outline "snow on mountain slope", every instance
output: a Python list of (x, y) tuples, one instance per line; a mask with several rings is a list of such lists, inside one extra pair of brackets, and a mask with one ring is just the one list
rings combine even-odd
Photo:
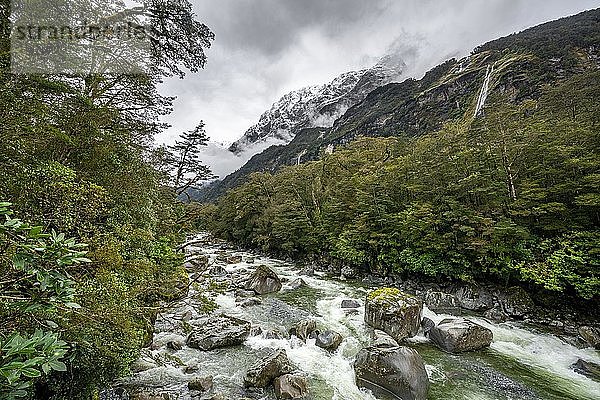
[(247, 130), (241, 138), (230, 146), (229, 150), (236, 154), (253, 152), (254, 148), (265, 148), (259, 143), (276, 141), (280, 143), (288, 143), (294, 138), (298, 131), (304, 128), (319, 127), (331, 127), (336, 119), (342, 115), (351, 107), (363, 100), (372, 90), (389, 83), (398, 81), (406, 66), (402, 59), (395, 55), (389, 55), (382, 58), (376, 65), (371, 68), (344, 73), (329, 83), (306, 87), (286, 94), (261, 116), (258, 123)]

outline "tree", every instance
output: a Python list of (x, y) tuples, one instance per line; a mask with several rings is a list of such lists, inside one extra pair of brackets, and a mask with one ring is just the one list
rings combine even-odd
[(197, 189), (197, 184), (202, 181), (213, 178), (210, 169), (201, 162), (200, 157), (201, 147), (207, 145), (208, 139), (204, 128), (205, 124), (201, 121), (193, 130), (183, 133), (173, 146), (168, 147), (169, 152), (164, 155), (167, 169), (172, 179), (172, 184), (178, 197), (185, 194), (189, 203), (191, 198), (188, 192), (191, 189)]

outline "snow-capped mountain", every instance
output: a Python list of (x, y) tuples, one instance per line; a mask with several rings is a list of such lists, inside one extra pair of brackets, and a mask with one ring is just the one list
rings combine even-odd
[(374, 67), (342, 74), (329, 83), (306, 87), (286, 94), (261, 116), (258, 123), (247, 130), (241, 138), (230, 146), (229, 150), (237, 154), (246, 151), (262, 142), (289, 143), (301, 129), (316, 127), (331, 127), (336, 119), (342, 115), (351, 107), (362, 101), (368, 93), (379, 87), (389, 83), (399, 81), (406, 66), (402, 59), (397, 55), (384, 56)]

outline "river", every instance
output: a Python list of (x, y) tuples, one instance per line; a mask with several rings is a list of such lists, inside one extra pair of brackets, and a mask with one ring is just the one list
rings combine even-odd
[[(187, 297), (160, 315), (156, 321), (153, 348), (144, 350), (142, 359), (153, 368), (136, 373), (118, 383), (124, 387), (147, 387), (168, 394), (170, 399), (192, 399), (186, 383), (194, 377), (213, 375), (215, 392), (223, 394), (226, 399), (254, 398), (259, 399), (275, 399), (273, 392), (249, 393), (242, 388), (243, 378), (249, 366), (275, 348), (283, 348), (296, 368), (309, 376), (311, 400), (374, 400), (374, 396), (356, 386), (352, 364), (358, 351), (370, 343), (369, 332), (363, 321), (364, 307), (351, 314), (340, 307), (343, 299), (355, 299), (364, 304), (365, 295), (372, 287), (360, 283), (329, 279), (319, 276), (300, 276), (299, 266), (252, 253), (237, 251), (223, 243), (207, 242), (196, 247), (187, 247), (188, 256), (205, 253), (213, 264), (227, 256), (241, 256), (242, 261), (234, 264), (221, 263), (227, 272), (223, 278), (215, 279), (210, 286), (216, 291), (211, 295), (219, 308), (215, 311), (253, 322), (253, 326), (285, 332), (296, 322), (308, 318), (315, 319), (321, 326), (342, 333), (344, 340), (336, 352), (331, 354), (315, 345), (313, 340), (303, 343), (295, 337), (288, 339), (268, 339), (261, 335), (250, 336), (243, 345), (206, 352), (184, 346), (178, 350), (168, 349), (167, 342), (186, 343), (185, 326), (192, 326), (205, 315), (198, 311), (202, 302), (201, 287), (192, 287)], [(543, 400), (600, 400), (600, 384), (572, 370), (571, 365), (580, 358), (600, 365), (600, 354), (592, 348), (579, 349), (560, 338), (516, 322), (492, 323), (480, 317), (466, 317), (492, 330), (494, 337), (492, 345), (487, 350), (458, 355), (447, 354), (434, 347), (424, 336), (418, 335), (407, 344), (416, 349), (424, 359), (431, 384), (428, 399), (503, 400), (538, 399)], [(227, 291), (221, 287), (229, 275), (245, 274), (260, 264), (268, 265), (287, 283), (301, 277), (309, 286), (294, 290), (285, 284), (281, 292), (261, 297), (262, 304), (241, 308), (236, 300), (234, 291)], [(448, 316), (434, 313), (425, 308), (424, 315), (437, 322)], [(197, 365), (198, 370), (192, 373), (184, 373), (185, 365)]]

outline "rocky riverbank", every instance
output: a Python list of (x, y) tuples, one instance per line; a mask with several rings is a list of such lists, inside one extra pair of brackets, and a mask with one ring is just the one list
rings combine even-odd
[[(541, 329), (563, 337), (579, 347), (591, 346), (600, 349), (600, 304), (539, 289), (527, 290), (521, 287), (488, 283), (471, 283), (448, 280), (441, 281), (433, 278), (417, 277), (402, 277), (396, 274), (380, 275), (347, 266), (322, 258), (317, 261), (297, 263), (302, 266), (302, 271), (308, 274), (319, 272), (330, 278), (353, 281), (359, 281), (367, 285), (393, 287), (415, 296), (425, 302), (431, 311), (459, 315), (475, 315), (498, 322), (516, 321), (534, 325)], [(288, 263), (294, 261), (287, 258)]]
[[(102, 393), (102, 400), (273, 399), (419, 399), (475, 398), (492, 399), (580, 399), (600, 389), (596, 373), (600, 358), (597, 352), (581, 342), (581, 351), (570, 343), (578, 341), (573, 336), (568, 342), (550, 334), (530, 331), (512, 322), (500, 323), (474, 315), (485, 304), (492, 311), (495, 306), (508, 307), (513, 303), (490, 300), (479, 292), (447, 293), (432, 289), (410, 293), (383, 282), (384, 287), (370, 283), (375, 277), (357, 279), (346, 271), (335, 279), (325, 277), (323, 272), (243, 251), (205, 235), (186, 245), (189, 290), (187, 296), (166, 308), (157, 318), (152, 342), (132, 368), (133, 375), (115, 384), (113, 388)], [(556, 365), (548, 366), (548, 360), (558, 358)]]

